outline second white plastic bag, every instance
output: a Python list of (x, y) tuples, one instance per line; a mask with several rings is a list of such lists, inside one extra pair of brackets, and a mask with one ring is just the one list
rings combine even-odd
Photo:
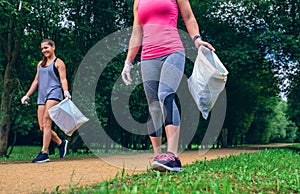
[(227, 79), (228, 71), (222, 63), (214, 52), (203, 46), (199, 46), (198, 53), (196, 60), (194, 64), (194, 68), (192, 74), (188, 80), (189, 90), (193, 98), (196, 103), (198, 108), (201, 112), (204, 119), (207, 119), (210, 111), (211, 111), (219, 95), (223, 90), (225, 86)]
[(49, 109), (49, 113), (50, 117), (55, 123), (63, 132), (69, 136), (70, 136), (81, 126), (89, 120), (89, 119), (82, 114), (82, 113), (71, 100), (71, 99), (66, 98), (58, 104), (54, 106)]

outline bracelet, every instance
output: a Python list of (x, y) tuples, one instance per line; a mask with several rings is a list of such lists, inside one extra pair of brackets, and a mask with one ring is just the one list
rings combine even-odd
[(195, 41), (195, 40), (199, 38), (201, 39), (203, 38), (199, 35), (195, 35), (193, 39), (192, 39), (194, 43)]

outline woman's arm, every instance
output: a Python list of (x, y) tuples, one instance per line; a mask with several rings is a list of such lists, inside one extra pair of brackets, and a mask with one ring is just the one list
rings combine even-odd
[[(189, 0), (177, 0), (181, 16), (186, 26), (188, 32), (191, 38), (193, 39), (197, 36), (200, 35), (199, 26), (196, 20), (190, 5)], [(213, 46), (209, 43), (202, 40), (201, 37), (194, 40), (196, 48), (197, 48), (202, 45), (214, 51), (215, 50)]]
[(38, 86), (38, 77), (39, 67), (41, 63), (40, 61), (37, 66), (37, 69), (35, 77), (27, 93), (26, 94), (27, 97), (29, 97), (37, 90)]
[(60, 59), (58, 58), (55, 64), (55, 67), (58, 69), (60, 80), (62, 87), (62, 88), (64, 92), (67, 91), (68, 91), (68, 82), (66, 76), (66, 66), (64, 62)]
[(137, 54), (141, 45), (143, 33), (142, 27), (139, 21), (138, 16), (138, 0), (135, 0), (134, 3), (133, 11), (134, 17), (133, 27), (131, 37), (129, 42), (129, 46), (127, 56), (126, 61), (130, 62), (134, 62), (133, 61)]
[(23, 104), (28, 104), (29, 97), (37, 90), (38, 86), (38, 73), (39, 67), (41, 63), (40, 61), (37, 66), (37, 69), (35, 77), (30, 87), (25, 96), (22, 97), (21, 102)]

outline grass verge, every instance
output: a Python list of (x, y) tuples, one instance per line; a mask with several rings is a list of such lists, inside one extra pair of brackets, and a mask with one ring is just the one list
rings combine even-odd
[[(8, 157), (0, 157), (0, 162), (3, 163), (16, 163), (31, 162), (37, 155), (40, 151), (41, 150), (41, 146), (15, 146), (13, 151), (11, 155), (7, 158)], [(71, 153), (67, 154), (65, 158), (70, 159), (82, 158), (86, 158), (95, 157), (95, 155), (94, 154), (90, 154), (82, 153), (78, 152), (80, 153)], [(49, 155), (50, 159), (59, 159), (59, 152), (57, 148), (55, 154), (51, 155)]]
[(124, 194), (129, 193), (203, 193), (291, 193), (300, 193), (300, 167), (299, 163), (300, 159), (300, 155), (295, 151), (288, 149), (272, 149), (238, 155), (239, 156), (231, 156), (210, 161), (198, 161), (192, 164), (184, 166), (184, 171), (180, 173), (174, 173), (170, 172), (164, 173), (149, 171), (147, 173), (130, 176), (123, 172), (122, 175), (117, 174), (113, 180), (108, 181), (89, 187), (72, 188), (67, 191), (58, 192), (56, 189), (55, 193), (120, 193)]

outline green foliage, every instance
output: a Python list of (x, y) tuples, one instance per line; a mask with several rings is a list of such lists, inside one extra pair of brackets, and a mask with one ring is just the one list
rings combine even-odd
[[(285, 80), (293, 74), (293, 68), (292, 64), (298, 59), (290, 56), (297, 56), (297, 52), (291, 50), (285, 45), (288, 31), (295, 41), (293, 44), (295, 46), (299, 40), (293, 22), (298, 22), (300, 18), (295, 15), (295, 10), (299, 10), (297, 4), (293, 1), (225, 1), (215, 1), (207, 2), (206, 6), (195, 1), (191, 1), (194, 9), (196, 7), (196, 13), (205, 13), (201, 15), (195, 15), (203, 26), (203, 31), (204, 37), (215, 45), (218, 55), (230, 72), (226, 89), (227, 89), (228, 109), (224, 127), (229, 128), (229, 144), (243, 143), (245, 136), (253, 126), (257, 117), (260, 106), (264, 106), (268, 104), (268, 98), (278, 96), (280, 90), (285, 92), (287, 80)], [(261, 129), (268, 125), (267, 121), (271, 121), (267, 118), (261, 118), (265, 123)], [(271, 117), (271, 115), (264, 114), (262, 117)], [(280, 7), (284, 7), (287, 9), (276, 9)], [(293, 28), (288, 28), (292, 24)], [(264, 141), (269, 141), (266, 137)], [(262, 141), (257, 138), (257, 142)], [(257, 135), (260, 133), (251, 133)], [(267, 132), (267, 129), (262, 130)]]
[(270, 98), (261, 101), (261, 104), (257, 108), (255, 118), (251, 125), (246, 137), (247, 143), (259, 143), (280, 142), (293, 142), (296, 138), (296, 134), (297, 128), (293, 122), (286, 116), (287, 106), (287, 102), (276, 97), (274, 98)]
[(293, 80), (291, 87), (291, 90), (288, 96), (288, 105), (287, 116), (295, 123), (297, 128), (298, 128), (297, 132), (296, 136), (297, 135), (296, 141), (299, 142), (300, 142), (300, 101), (299, 103), (300, 95), (300, 81), (299, 70), (298, 70), (296, 75)]
[(280, 99), (276, 97), (272, 97), (274, 98), (261, 99), (258, 104), (256, 108), (254, 119), (252, 123), (251, 124), (250, 128), (247, 133), (246, 138), (247, 143), (255, 144), (256, 143), (266, 143), (270, 142), (270, 138), (272, 133), (272, 130), (270, 126), (272, 124), (271, 121), (276, 115), (276, 113), (274, 110), (277, 106), (280, 101)]
[[(16, 65), (16, 76), (18, 79), (17, 87), (15, 87), (13, 102), (12, 127), (12, 134), (16, 133), (23, 139), (31, 136), (31, 140), (26, 143), (35, 142), (35, 138), (40, 139), (40, 134), (37, 123), (36, 114), (36, 94), (31, 97), (29, 105), (25, 106), (20, 104), (20, 99), (28, 89), (33, 79), (36, 72), (36, 66), (38, 62), (42, 57), (39, 46), (42, 39), (47, 38), (53, 39), (56, 43), (56, 52), (57, 56), (63, 59), (67, 66), (67, 75), (71, 91), (72, 87), (73, 78), (80, 63), (83, 57), (92, 45), (107, 35), (124, 26), (131, 16), (127, 10), (127, 1), (103, 1), (99, 2), (89, 1), (75, 1), (71, 0), (65, 1), (49, 1), (47, 2), (35, 1), (24, 2), (21, 11), (16, 11), (18, 1), (11, 2), (7, 1), (1, 1), (1, 5), (6, 5), (0, 7), (5, 14), (1, 14), (1, 21), (7, 21), (12, 18), (21, 23), (26, 25), (26, 30), (19, 36), (23, 36), (22, 41), (22, 49)], [(8, 30), (9, 21), (1, 26), (0, 32), (3, 33)], [(1, 52), (0, 59), (5, 59), (4, 52)], [(1, 74), (5, 66), (1, 64), (0, 69)], [(24, 141), (17, 138), (17, 143), (24, 143)], [(108, 101), (109, 96), (100, 98)], [(12, 25), (13, 29), (18, 29), (18, 26)], [(0, 77), (2, 88), (2, 73)], [(110, 77), (104, 78), (109, 81)], [(107, 120), (106, 117), (101, 120)], [(118, 72), (113, 75), (118, 75)]]
[(13, 153), (9, 158), (1, 157), (0, 158), (2, 163), (6, 162), (10, 162), (25, 161), (31, 161), (40, 151), (40, 147), (32, 146), (15, 146), (14, 149)]
[(284, 101), (280, 101), (277, 106), (276, 105), (274, 112), (277, 114), (271, 119), (270, 124), (270, 126), (269, 126), (272, 132), (271, 137), (271, 142), (294, 142), (294, 141), (296, 138), (296, 133), (298, 128), (297, 128), (295, 124), (286, 117), (287, 105), (288, 104)]

